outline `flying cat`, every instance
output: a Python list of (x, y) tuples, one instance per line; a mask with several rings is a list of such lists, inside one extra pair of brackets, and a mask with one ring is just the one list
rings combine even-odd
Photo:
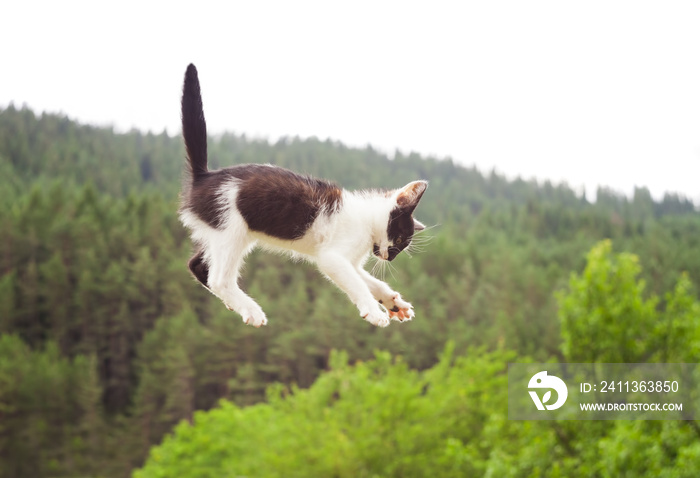
[(245, 164), (209, 172), (207, 165), (207, 135), (197, 71), (191, 63), (186, 70), (182, 100), (182, 123), (189, 175), (183, 187), (179, 216), (182, 223), (189, 229), (197, 251), (189, 262), (189, 268), (197, 280), (224, 302), (227, 307), (241, 315), (245, 323), (257, 327), (267, 324), (267, 318), (261, 307), (238, 287), (239, 271), (245, 257), (257, 244), (271, 250), (284, 252), (316, 264), (320, 271), (339, 287), (357, 307), (361, 316), (373, 325), (384, 327), (393, 319), (404, 321), (414, 318), (413, 307), (385, 283), (372, 276), (362, 267), (371, 253), (383, 260), (391, 261), (410, 244), (415, 231), (424, 229), (423, 225), (411, 216), (427, 187), (427, 181), (415, 181), (398, 190), (352, 192), (341, 189), (333, 183), (301, 175), (273, 165)]

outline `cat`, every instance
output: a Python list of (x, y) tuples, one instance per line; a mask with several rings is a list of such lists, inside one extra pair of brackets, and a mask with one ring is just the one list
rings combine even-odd
[(414, 318), (413, 306), (383, 282), (373, 276), (362, 267), (372, 253), (380, 260), (391, 261), (411, 243), (414, 233), (426, 227), (411, 216), (428, 186), (427, 180), (414, 181), (397, 190), (349, 192), (330, 182), (302, 175), (273, 165), (245, 164), (209, 171), (207, 164), (207, 134), (197, 70), (191, 63), (186, 70), (182, 99), (182, 127), (187, 156), (187, 175), (184, 181), (179, 216), (181, 221), (190, 231), (197, 251), (187, 264), (194, 277), (230, 309), (240, 314), (245, 323), (257, 327), (268, 324), (262, 308), (238, 286), (239, 272), (245, 257), (257, 244), (274, 251), (281, 251), (314, 263), (323, 274), (340, 288), (358, 308), (360, 316), (375, 326), (386, 327), (391, 319), (406, 321)]

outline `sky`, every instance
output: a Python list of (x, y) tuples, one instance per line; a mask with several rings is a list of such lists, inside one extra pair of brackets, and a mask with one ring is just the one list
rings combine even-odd
[(666, 192), (678, 192), (700, 204), (700, 2), (595, 1), (351, 1), (199, 1), (41, 2), (26, 0), (5, 3), (0, 31), (0, 107), (26, 105), (36, 112), (62, 113), (80, 122), (114, 127), (117, 131), (138, 130), (179, 134), (179, 103), (186, 64), (193, 63), (198, 67), (209, 133), (229, 131), (272, 140), (285, 136), (328, 138), (359, 148), (369, 144), (391, 156), (397, 150), (453, 160), (489, 173), (492, 169), (509, 177), (564, 182), (593, 200), (598, 184), (631, 196), (635, 187), (648, 187), (657, 200)]

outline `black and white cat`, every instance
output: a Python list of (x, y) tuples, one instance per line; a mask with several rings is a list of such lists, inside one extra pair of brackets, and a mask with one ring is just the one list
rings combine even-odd
[(265, 314), (259, 305), (238, 287), (239, 271), (245, 257), (257, 244), (269, 249), (286, 253), (312, 262), (351, 299), (363, 318), (375, 326), (387, 327), (391, 318), (402, 321), (414, 318), (413, 307), (385, 283), (372, 276), (362, 267), (372, 253), (381, 260), (392, 260), (409, 245), (415, 232), (425, 227), (411, 216), (428, 185), (426, 181), (415, 181), (398, 190), (352, 192), (341, 189), (332, 183), (305, 176), (271, 165), (247, 164), (211, 171), (207, 168), (207, 136), (197, 71), (193, 64), (188, 66), (185, 77), (182, 101), (182, 124), (190, 174), (183, 187), (179, 217), (190, 232), (198, 252), (189, 260), (189, 267), (197, 280), (223, 301), (227, 307), (241, 315), (245, 323), (258, 327), (267, 323)]

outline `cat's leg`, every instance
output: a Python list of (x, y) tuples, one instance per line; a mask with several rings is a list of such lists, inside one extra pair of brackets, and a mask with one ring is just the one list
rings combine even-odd
[(367, 284), (360, 275), (354, 265), (341, 255), (333, 253), (323, 254), (317, 259), (317, 264), (320, 270), (342, 290), (357, 307), (361, 316), (371, 324), (382, 327), (386, 327), (390, 322), (389, 318), (385, 312), (381, 309), (375, 300)]
[(193, 275), (204, 287), (208, 289), (208, 272), (209, 274), (208, 266), (205, 260), (205, 254), (204, 250), (199, 249), (191, 258), (188, 263), (188, 267)]
[(241, 290), (238, 284), (239, 272), (245, 257), (254, 245), (255, 241), (247, 236), (245, 228), (231, 235), (230, 230), (222, 233), (208, 244), (207, 252), (209, 268), (208, 281), (208, 286), (211, 291), (224, 302), (227, 308), (238, 313), (242, 318), (244, 323), (258, 327), (267, 324), (267, 319), (261, 307), (250, 297)]
[(400, 321), (405, 321), (413, 319), (415, 315), (412, 305), (404, 300), (399, 293), (391, 289), (389, 285), (373, 276), (360, 265), (357, 268), (359, 274), (366, 283), (375, 299), (387, 309), (390, 318)]

